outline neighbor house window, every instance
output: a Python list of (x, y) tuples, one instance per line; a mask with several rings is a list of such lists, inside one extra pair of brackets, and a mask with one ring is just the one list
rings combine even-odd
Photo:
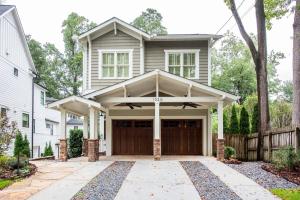
[(185, 77), (186, 78), (190, 78), (194, 79), (199, 78), (199, 51), (201, 50), (165, 50), (166, 57), (165, 59), (166, 71), (176, 75)]
[(99, 59), (100, 57), (99, 68), (100, 73), (99, 76), (101, 78), (127, 78), (131, 77), (131, 66), (132, 50), (99, 50)]
[(53, 125), (52, 123), (46, 122), (46, 128), (48, 128), (51, 136), (52, 135), (53, 135), (54, 130)]
[(45, 92), (43, 91), (42, 90), (40, 96), (41, 94), (40, 98), (40, 101), (41, 105), (45, 105)]
[(78, 126), (74, 126), (74, 130), (78, 130)]
[(18, 74), (18, 69), (16, 68), (14, 68), (14, 74), (17, 78)]
[(29, 114), (25, 113), (22, 113), (22, 127), (24, 127), (28, 128), (29, 126)]
[(1, 107), (1, 112), (0, 110), (1, 117), (7, 117), (7, 109), (3, 107)]

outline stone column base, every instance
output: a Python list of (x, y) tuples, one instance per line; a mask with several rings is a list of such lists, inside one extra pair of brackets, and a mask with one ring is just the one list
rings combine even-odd
[(99, 140), (97, 139), (89, 139), (88, 142), (88, 161), (90, 162), (94, 162), (98, 160), (99, 160)]
[(60, 148), (59, 159), (62, 161), (67, 161), (68, 157), (67, 146), (67, 139), (60, 139)]
[(217, 159), (220, 160), (224, 160), (224, 141), (226, 140), (222, 139), (217, 139)]
[(83, 139), (82, 148), (82, 152), (83, 156), (88, 156), (88, 139), (83, 138), (85, 139)]
[(160, 160), (161, 156), (161, 144), (160, 139), (154, 139), (153, 144), (153, 148), (154, 160)]

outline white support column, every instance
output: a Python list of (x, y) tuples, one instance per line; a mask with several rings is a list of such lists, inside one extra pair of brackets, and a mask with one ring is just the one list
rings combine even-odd
[(154, 127), (155, 127), (154, 131), (155, 131), (154, 135), (154, 139), (160, 139), (160, 103), (159, 101), (155, 101), (155, 112)]
[(105, 120), (106, 126), (106, 156), (111, 156), (112, 154), (112, 133), (111, 118), (109, 114), (109, 110), (106, 114), (106, 122)]
[(62, 109), (60, 110), (61, 112), (61, 128), (60, 135), (60, 139), (65, 139), (67, 138), (66, 133), (66, 119), (67, 115), (66, 110)]
[(90, 138), (88, 139), (98, 139), (98, 110), (92, 107), (91, 107), (89, 111), (90, 128)]
[(101, 116), (100, 114), (99, 121), (99, 127), (100, 139), (99, 137), (100, 141), (100, 149), (99, 147), (100, 152), (104, 152), (105, 151), (104, 146), (104, 142), (103, 144), (104, 140), (104, 117), (103, 112)]
[(88, 139), (88, 119), (89, 121), (88, 116), (84, 116), (83, 127), (83, 137), (84, 139)]
[(217, 108), (218, 114), (218, 139), (224, 139), (223, 132), (223, 101), (218, 101), (218, 110)]
[(213, 145), (212, 136), (212, 131), (211, 116), (211, 111), (209, 106), (208, 111), (208, 131), (207, 129), (208, 135), (208, 142), (207, 140), (208, 144), (207, 142), (208, 146), (207, 144), (208, 152), (207, 150), (208, 156), (212, 156), (212, 143)]

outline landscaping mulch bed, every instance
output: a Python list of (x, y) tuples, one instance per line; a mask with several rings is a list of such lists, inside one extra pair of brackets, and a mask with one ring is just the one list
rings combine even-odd
[(297, 188), (300, 186), (292, 182), (290, 182), (283, 178), (279, 176), (264, 170), (261, 166), (265, 164), (264, 162), (242, 162), (244, 163), (238, 165), (232, 164), (228, 164), (228, 165), (242, 174), (243, 174), (254, 181), (262, 186), (267, 189), (281, 188), (284, 189), (293, 188)]
[(101, 172), (95, 177), (85, 186), (76, 194), (74, 195), (73, 200), (85, 200), (89, 199), (98, 200), (110, 200), (114, 199), (122, 185), (123, 181), (124, 181), (135, 162), (131, 161), (116, 161)]
[(202, 200), (222, 200), (227, 199), (236, 200), (240, 200), (241, 198), (235, 193), (223, 182), (215, 175), (205, 166), (201, 163), (197, 161), (181, 161), (180, 163), (184, 169), (194, 185), (198, 192)]
[(19, 176), (16, 172), (17, 172), (17, 169), (3, 169), (0, 174), (0, 179), (8, 179), (12, 180), (22, 178), (28, 177), (36, 173), (37, 169), (37, 168), (34, 164), (30, 163), (27, 166), (27, 167), (29, 170), (25, 172), (23, 168), (20, 168), (20, 172)]
[(222, 162), (226, 164), (241, 164), (242, 162), (236, 159), (224, 159)]
[(280, 170), (280, 171), (275, 168), (274, 165), (268, 163), (261, 165), (262, 169), (263, 169), (271, 173), (279, 176), (282, 177), (287, 180), (296, 184), (300, 185), (300, 169), (299, 167), (297, 168), (293, 171), (291, 171), (287, 169)]

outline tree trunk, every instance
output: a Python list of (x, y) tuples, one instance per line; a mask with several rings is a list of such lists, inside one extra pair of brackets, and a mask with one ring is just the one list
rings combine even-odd
[(269, 107), (268, 96), (268, 92), (267, 69), (267, 52), (266, 33), (265, 18), (264, 5), (264, 1), (257, 0), (255, 4), (256, 11), (257, 29), (258, 48), (257, 57), (255, 64), (256, 65), (257, 85), (258, 99), (259, 119), (258, 139), (257, 160), (261, 160), (263, 153), (263, 135), (270, 127)]
[(300, 125), (300, 0), (296, 0), (296, 6), (294, 18), (293, 31), (294, 29), (293, 38), (293, 110), (292, 123), (295, 127)]

